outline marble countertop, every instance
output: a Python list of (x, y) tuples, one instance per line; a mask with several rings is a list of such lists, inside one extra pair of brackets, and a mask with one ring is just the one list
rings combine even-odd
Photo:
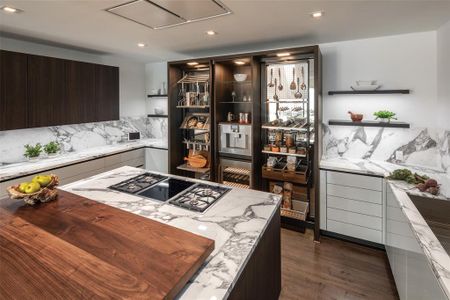
[[(107, 187), (145, 172), (144, 170), (126, 166), (60, 187), (62, 189), (108, 205), (134, 213), (157, 221), (183, 229), (215, 240), (215, 249), (198, 272), (190, 281), (178, 296), (179, 299), (225, 299), (255, 248), (270, 220), (279, 208), (281, 201), (281, 197), (268, 193), (252, 190), (234, 188), (216, 203), (203, 213), (194, 212), (143, 197), (122, 193), (108, 189)], [(207, 184), (218, 185), (209, 182)]]
[(11, 179), (9, 178), (19, 177), (49, 169), (55, 168), (70, 164), (76, 163), (125, 151), (145, 147), (150, 147), (167, 149), (167, 143), (159, 139), (143, 139), (138, 141), (123, 143), (119, 143), (105, 146), (90, 148), (82, 151), (76, 152), (63, 153), (53, 157), (39, 159), (35, 161), (27, 161), (19, 163), (9, 164), (0, 166), (0, 181)]
[(441, 171), (400, 165), (384, 162), (360, 159), (334, 158), (321, 160), (320, 165), (321, 169), (349, 172), (358, 174), (373, 175), (384, 177), (394, 170), (400, 168), (407, 168), (414, 172), (425, 174), (430, 177), (436, 179), (441, 185), (440, 195), (434, 196), (428, 193), (421, 192), (412, 185), (402, 181), (386, 180), (391, 188), (404, 214), (408, 220), (411, 228), (419, 244), (427, 258), (433, 271), (437, 278), (440, 285), (450, 300), (450, 257), (411, 200), (409, 194), (419, 195), (423, 197), (440, 199), (446, 201), (450, 200), (450, 175)]

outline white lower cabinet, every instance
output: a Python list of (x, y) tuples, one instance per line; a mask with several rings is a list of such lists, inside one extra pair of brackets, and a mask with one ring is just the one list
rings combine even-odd
[(145, 152), (145, 169), (152, 171), (156, 171), (164, 173), (168, 173), (168, 150), (152, 148), (147, 148)]
[(385, 201), (384, 192), (384, 180), (379, 177), (361, 175), (330, 171), (321, 170), (320, 179), (321, 177), (320, 205), (321, 209), (320, 224), (321, 229), (347, 236), (382, 244), (384, 243), (384, 205)]

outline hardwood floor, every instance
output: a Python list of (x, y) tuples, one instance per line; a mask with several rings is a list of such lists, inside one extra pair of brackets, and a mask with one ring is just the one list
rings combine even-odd
[(381, 299), (399, 299), (389, 265), (388, 259), (384, 251), (370, 248), (335, 239), (322, 236), (321, 243), (314, 243), (312, 230), (303, 234), (282, 228), (281, 238), (282, 258), (282, 289), (280, 299), (284, 300), (299, 299)]

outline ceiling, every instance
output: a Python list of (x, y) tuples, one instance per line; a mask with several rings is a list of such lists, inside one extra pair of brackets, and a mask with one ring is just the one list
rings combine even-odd
[[(23, 0), (0, 0), (0, 6), (9, 5), (25, 11), (18, 14), (0, 13), (0, 25), (3, 34), (43, 41), (78, 49), (86, 49), (125, 56), (144, 62), (171, 60), (207, 55), (312, 44), (433, 30), (450, 20), (450, 0), (440, 1), (427, 0), (423, 1), (408, 0), (372, 1), (360, 0), (356, 1), (274, 0), (224, 0), (220, 1), (233, 12), (228, 15), (173, 27), (155, 30), (107, 12), (106, 9), (125, 3), (130, 0)], [(310, 12), (324, 10), (324, 16), (318, 20), (311, 17)], [(200, 5), (211, 0), (182, 0)], [(219, 33), (215, 36), (208, 36), (204, 33), (208, 30), (214, 30)], [(139, 41), (148, 45), (143, 48), (136, 47)], [(175, 2), (181, 0), (157, 0), (161, 2)]]

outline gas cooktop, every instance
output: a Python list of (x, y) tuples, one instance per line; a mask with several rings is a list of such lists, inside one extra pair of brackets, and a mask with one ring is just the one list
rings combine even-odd
[(159, 201), (168, 201), (168, 203), (186, 209), (199, 212), (203, 212), (209, 207), (226, 194), (231, 189), (224, 187), (211, 185), (173, 178), (148, 172), (108, 187), (111, 189), (135, 195), (139, 195), (148, 198)]

